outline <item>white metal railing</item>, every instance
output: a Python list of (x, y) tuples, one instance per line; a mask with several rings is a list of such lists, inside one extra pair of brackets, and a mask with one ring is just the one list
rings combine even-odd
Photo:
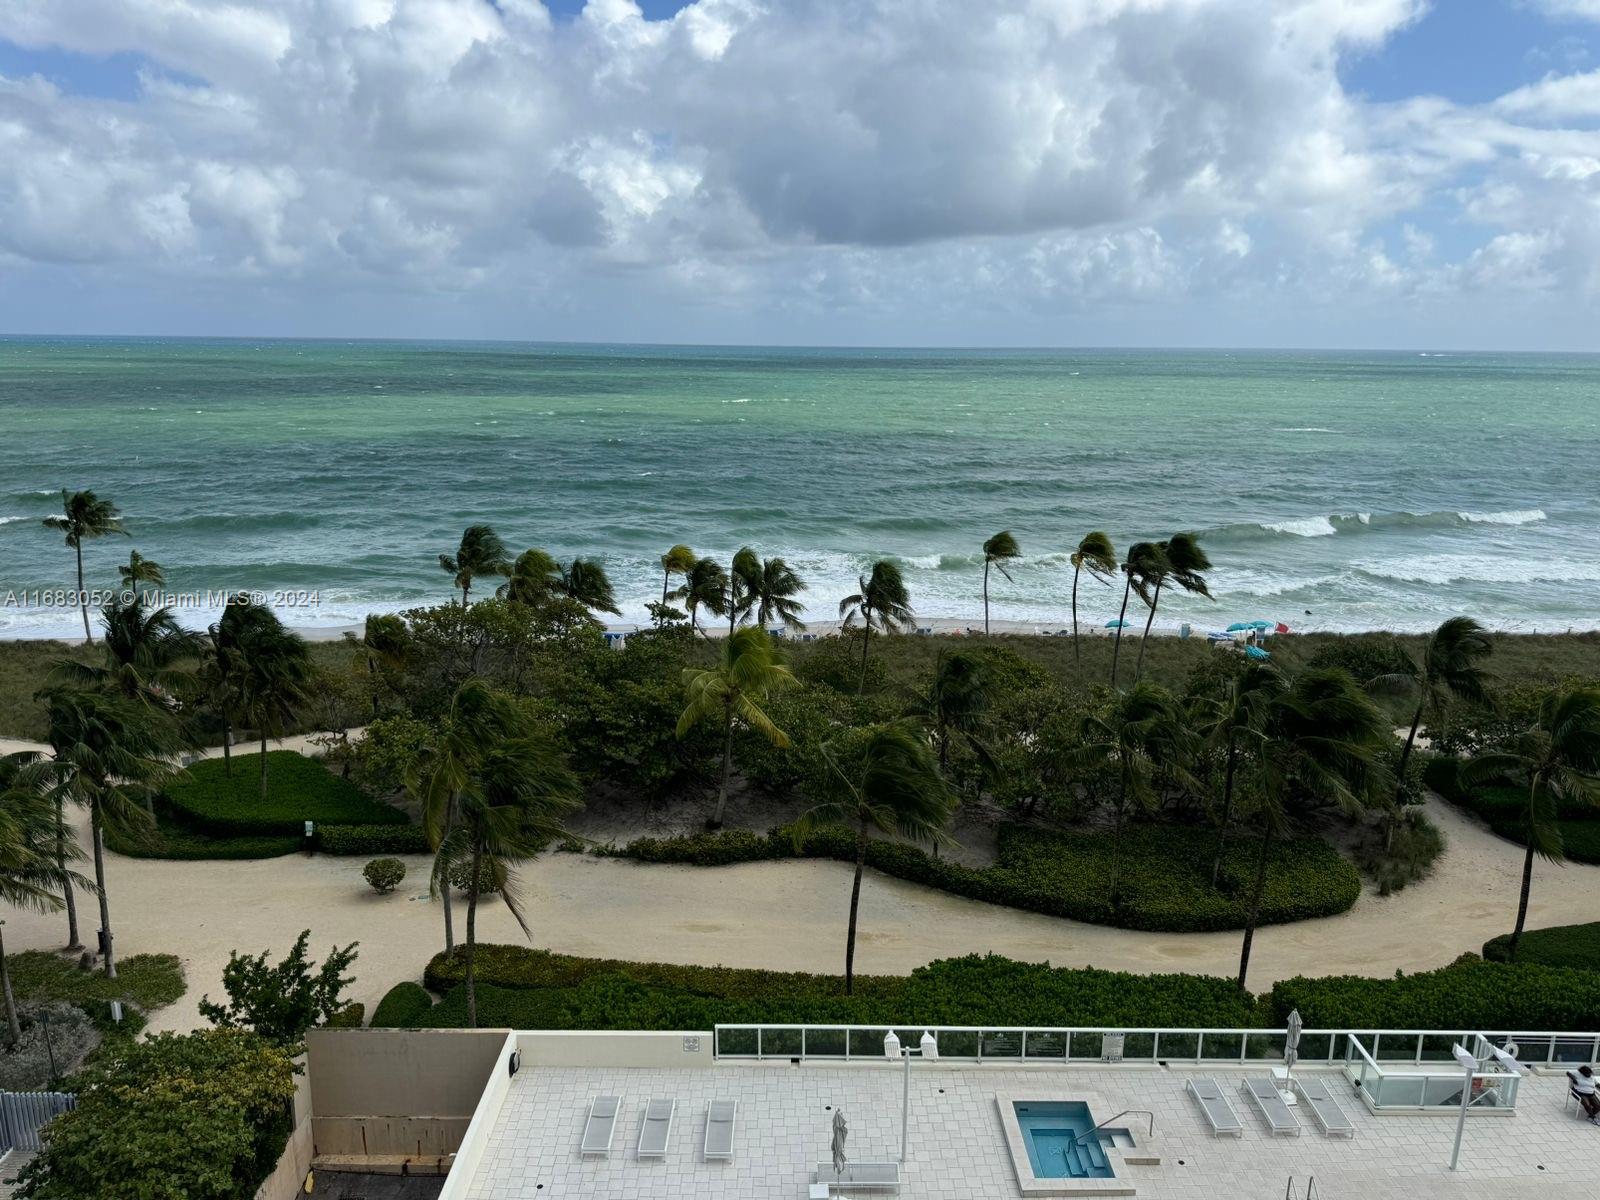
[[(1246, 1063), (1283, 1058), (1285, 1029), (1116, 1027), (894, 1026), (899, 1037), (915, 1042), (925, 1027), (937, 1037), (941, 1059), (976, 1062), (1100, 1061), (1102, 1038), (1114, 1034), (1124, 1035), (1123, 1058), (1127, 1061), (1210, 1063)], [(1451, 1046), (1478, 1038), (1500, 1047), (1514, 1041), (1521, 1063), (1543, 1065), (1600, 1061), (1600, 1033), (1588, 1032), (1358, 1029), (1306, 1030), (1300, 1035), (1298, 1061), (1331, 1065), (1349, 1063), (1359, 1052), (1377, 1063), (1454, 1064)], [(878, 1025), (748, 1023), (715, 1025), (713, 1054), (720, 1059), (854, 1061), (883, 1059), (883, 1039), (890, 1026)]]
[[(1378, 1063), (1359, 1042), (1350, 1041), (1355, 1057), (1346, 1063), (1345, 1073), (1374, 1111), (1385, 1109), (1410, 1109), (1427, 1110), (1457, 1107), (1464, 1081), (1459, 1063)], [(1468, 1103), (1472, 1107), (1514, 1109), (1519, 1085), (1519, 1074), (1502, 1068), (1492, 1056), (1488, 1039), (1476, 1034), (1468, 1044), (1480, 1067), (1472, 1073)]]

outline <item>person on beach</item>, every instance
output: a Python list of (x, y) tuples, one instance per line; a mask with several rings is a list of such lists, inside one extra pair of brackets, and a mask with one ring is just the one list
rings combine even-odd
[(1592, 1069), (1588, 1064), (1579, 1068), (1576, 1074), (1572, 1075), (1572, 1090), (1592, 1123), (1600, 1124), (1600, 1095), (1597, 1095), (1597, 1083)]

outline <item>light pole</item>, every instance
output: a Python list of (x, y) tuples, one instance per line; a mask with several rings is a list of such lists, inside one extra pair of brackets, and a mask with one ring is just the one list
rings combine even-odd
[[(1472, 1081), (1479, 1065), (1476, 1057), (1458, 1043), (1451, 1047), (1456, 1060), (1465, 1070), (1462, 1097), (1450, 1166), (1451, 1171), (1457, 1169), (1467, 1112), (1471, 1102)], [(1522, 1071), (1513, 1054), (1496, 1047), (1490, 1047), (1492, 1056), (1502, 1068), (1512, 1075), (1520, 1076)]]
[(904, 1164), (907, 1157), (910, 1067), (912, 1056), (919, 1056), (929, 1061), (938, 1061), (938, 1048), (936, 1040), (926, 1029), (921, 1036), (918, 1049), (914, 1050), (909, 1047), (903, 1047), (896, 1033), (891, 1029), (886, 1034), (884, 1041), (885, 1056), (890, 1060), (903, 1059), (904, 1063), (902, 1114), (902, 1136), (899, 1163)]

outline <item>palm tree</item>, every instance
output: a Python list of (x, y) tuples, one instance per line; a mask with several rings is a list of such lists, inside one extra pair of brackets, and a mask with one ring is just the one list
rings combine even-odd
[(376, 721), (380, 716), (380, 681), (384, 672), (398, 671), (404, 667), (407, 659), (409, 633), (404, 619), (394, 614), (367, 614), (362, 637), (357, 640), (352, 633), (345, 635), (355, 647), (358, 667), (364, 666), (367, 675), (371, 706), (371, 720)]
[(1081, 661), (1077, 607), (1077, 600), (1079, 577), (1083, 569), (1087, 568), (1093, 577), (1108, 585), (1115, 576), (1118, 568), (1115, 549), (1108, 536), (1104, 532), (1097, 531), (1086, 534), (1070, 557), (1074, 570), (1072, 596), (1073, 641), (1075, 661)]
[(1210, 597), (1207, 583), (1202, 572), (1210, 569), (1211, 565), (1195, 534), (1179, 533), (1158, 544), (1161, 559), (1155, 564), (1154, 589), (1149, 598), (1149, 609), (1136, 661), (1135, 682), (1141, 677), (1144, 652), (1163, 586), (1170, 580), (1189, 593)]
[(260, 740), (260, 797), (265, 800), (267, 793), (269, 736), (281, 737), (300, 709), (307, 703), (312, 671), (308, 648), (303, 638), (284, 627), (270, 608), (258, 605), (237, 646), (238, 690), (241, 714), (255, 726)]
[(1173, 699), (1163, 688), (1137, 682), (1128, 692), (1115, 696), (1107, 710), (1085, 712), (1079, 724), (1080, 748), (1070, 757), (1082, 767), (1108, 766), (1116, 771), (1118, 781), (1113, 808), (1113, 836), (1108, 897), (1113, 910), (1120, 904), (1121, 842), (1128, 816), (1135, 810), (1149, 811), (1158, 800), (1154, 779), (1158, 770), (1187, 781), (1192, 738)]
[(60, 789), (65, 797), (89, 809), (95, 878), (100, 910), (100, 947), (106, 976), (116, 978), (104, 861), (104, 831), (108, 824), (136, 838), (148, 834), (152, 821), (147, 806), (148, 797), (174, 774), (171, 761), (183, 744), (176, 725), (166, 714), (120, 696), (59, 688), (44, 693), (52, 757), (41, 765), (45, 786)]
[(1258, 850), (1255, 878), (1247, 910), (1237, 983), (1241, 990), (1245, 988), (1251, 950), (1266, 881), (1272, 841), (1283, 831), (1288, 803), (1293, 796), (1333, 802), (1348, 812), (1361, 809), (1365, 798), (1387, 780), (1376, 755), (1390, 735), (1382, 712), (1343, 669), (1315, 669), (1303, 672), (1264, 704), (1253, 769), (1252, 792), (1262, 832)]
[(453, 695), (449, 709), (433, 737), (421, 747), (406, 776), (406, 791), (421, 807), (423, 830), (435, 852), (434, 885), (442, 898), (446, 952), (454, 949), (452, 906), (449, 887), (439, 888), (439, 880), (447, 878), (455, 843), (451, 840), (460, 812), (463, 795), (483, 785), (478, 763), (490, 747), (510, 740), (521, 726), (515, 706), (481, 680), (473, 677), (461, 682)]
[(456, 555), (439, 555), (439, 566), (452, 576), (454, 585), (461, 589), (463, 607), (467, 605), (471, 584), (480, 576), (504, 577), (510, 569), (509, 555), (501, 539), (488, 524), (475, 524), (465, 528)]
[(991, 566), (998, 570), (1009, 582), (1013, 581), (1006, 563), (1020, 558), (1022, 554), (1019, 544), (1010, 531), (1001, 531), (985, 541), (982, 546), (984, 558), (983, 591), (985, 635), (990, 633), (989, 602), (989, 576)]
[(1552, 691), (1542, 703), (1535, 724), (1504, 749), (1482, 753), (1460, 767), (1460, 778), (1465, 787), (1508, 777), (1527, 781), (1527, 806), (1524, 812), (1524, 840), (1526, 845), (1517, 916), (1508, 947), (1508, 956), (1514, 963), (1526, 921), (1535, 853), (1556, 864), (1564, 860), (1564, 840), (1559, 818), (1562, 803), (1600, 804), (1600, 686), (1568, 685)]
[(240, 689), (243, 672), (241, 646), (251, 627), (262, 620), (263, 607), (254, 603), (248, 594), (241, 592), (230, 596), (218, 621), (209, 627), (202, 648), (204, 657), (200, 675), (201, 684), (208, 704), (221, 719), (223, 727), (223, 752), (225, 774), (231, 777), (231, 748), (234, 738), (234, 726), (242, 701)]
[(787, 628), (804, 631), (806, 625), (798, 616), (805, 606), (793, 597), (806, 590), (808, 586), (781, 556), (762, 560), (759, 571), (747, 582), (745, 596), (746, 611), (754, 609), (757, 624), (765, 629), (774, 618)]
[(688, 576), (698, 560), (693, 550), (686, 545), (676, 544), (659, 559), (664, 574), (661, 604), (664, 608), (668, 604), (671, 581), (674, 575)]
[(677, 724), (677, 736), (683, 738), (694, 726), (712, 718), (720, 721), (724, 734), (721, 779), (715, 810), (707, 825), (711, 830), (721, 827), (731, 776), (734, 725), (737, 721), (762, 733), (773, 745), (786, 749), (790, 739), (767, 715), (760, 705), (769, 696), (798, 682), (789, 670), (779, 662), (773, 641), (763, 628), (751, 627), (737, 630), (724, 643), (719, 665), (709, 668), (685, 668), (682, 673), (687, 702)]
[(1150, 586), (1164, 569), (1161, 550), (1156, 543), (1140, 542), (1129, 547), (1127, 558), (1120, 566), (1125, 578), (1125, 589), (1115, 633), (1110, 685), (1117, 685), (1117, 670), (1123, 631), (1126, 625), (1126, 614), (1131, 592), (1137, 590), (1141, 598), (1147, 605), (1151, 603)]
[(136, 549), (130, 552), (128, 564), (117, 569), (123, 590), (137, 592), (147, 583), (157, 589), (165, 585), (166, 579), (164, 571), (160, 564), (144, 558)]
[(727, 615), (730, 585), (726, 571), (718, 561), (708, 556), (696, 560), (685, 574), (685, 583), (672, 595), (685, 601), (692, 627), (698, 630), (698, 610), (703, 607), (715, 616)]
[(797, 846), (820, 824), (842, 824), (855, 827), (854, 871), (848, 918), (845, 969), (845, 993), (853, 993), (853, 970), (861, 884), (868, 843), (874, 832), (933, 846), (950, 842), (946, 831), (954, 803), (923, 734), (913, 725), (902, 721), (871, 726), (821, 746), (826, 772), (826, 799), (802, 815), (794, 827)]
[[(52, 845), (57, 829), (47, 772), (39, 767), (39, 755), (30, 752), (0, 757), (0, 899), (11, 905), (41, 912), (54, 912), (64, 905), (61, 894), (75, 879), (80, 885), (87, 882), (65, 868)], [(0, 992), (3, 996), (8, 1037), (14, 1047), (22, 1034), (0, 931)], [(79, 856), (73, 846), (72, 857)]]
[(549, 841), (570, 836), (561, 820), (582, 804), (582, 787), (561, 753), (519, 713), (512, 698), (500, 695), (494, 702), (504, 706), (509, 718), (508, 736), (473, 747), (470, 784), (459, 793), (456, 824), (436, 856), (433, 885), (447, 891), (449, 867), (456, 863), (468, 864), (466, 935), (464, 957), (468, 1028), (477, 1028), (475, 980), (476, 917), (481, 879), (485, 873), (496, 881), (505, 904), (527, 937), (531, 934), (510, 869), (540, 853)]
[(953, 741), (959, 737), (987, 768), (992, 763), (992, 756), (982, 736), (987, 726), (991, 703), (990, 674), (984, 659), (967, 652), (946, 653), (940, 649), (927, 692), (915, 698), (905, 714), (923, 721), (932, 736), (941, 773), (948, 778), (949, 752)]
[(1275, 668), (1263, 662), (1251, 662), (1230, 678), (1225, 694), (1219, 699), (1203, 699), (1198, 706), (1196, 732), (1223, 753), (1225, 765), (1221, 807), (1218, 822), (1218, 834), (1211, 875), (1212, 886), (1217, 887), (1231, 817), (1241, 752), (1255, 753), (1266, 705), (1287, 688), (1287, 679)]
[(1438, 717), (1442, 712), (1447, 693), (1476, 703), (1489, 704), (1488, 677), (1478, 664), (1492, 652), (1493, 644), (1487, 631), (1473, 619), (1461, 615), (1444, 621), (1429, 638), (1420, 664), (1396, 645), (1397, 670), (1369, 681), (1369, 688), (1415, 688), (1417, 701), (1398, 765), (1395, 791), (1386, 834), (1386, 847), (1391, 843), (1401, 810), (1406, 773), (1420, 723), (1426, 709)]
[(119, 518), (119, 510), (112, 502), (98, 499), (93, 491), (70, 492), (62, 489), (63, 514), (43, 519), (44, 526), (63, 533), (66, 545), (76, 553), (77, 585), (86, 640), (92, 645), (93, 639), (88, 614), (88, 598), (85, 586), (82, 553), (83, 541), (113, 534), (128, 535)]
[(845, 630), (849, 630), (859, 619), (863, 628), (863, 650), (861, 676), (857, 694), (864, 692), (870, 635), (874, 626), (886, 633), (901, 630), (911, 625), (914, 620), (908, 591), (898, 566), (886, 560), (873, 562), (870, 575), (858, 578), (859, 592), (840, 601), (839, 612)]
[(603, 567), (596, 560), (577, 557), (560, 569), (559, 592), (589, 609), (621, 616), (614, 597), (612, 585)]
[(52, 683), (111, 690), (127, 698), (166, 708), (175, 706), (178, 696), (194, 678), (194, 661), (202, 655), (202, 638), (180, 626), (170, 607), (151, 608), (142, 594), (117, 595), (103, 610), (105, 664), (97, 667), (71, 659), (59, 659), (51, 670)]
[(755, 597), (762, 571), (762, 565), (759, 555), (751, 548), (746, 546), (737, 551), (732, 560), (728, 576), (727, 615), (729, 619), (729, 631), (730, 637), (738, 624), (744, 621), (756, 602)]
[(537, 606), (545, 603), (562, 588), (562, 568), (560, 563), (543, 549), (531, 548), (520, 554), (510, 568), (507, 581), (497, 589), (497, 595), (514, 603)]

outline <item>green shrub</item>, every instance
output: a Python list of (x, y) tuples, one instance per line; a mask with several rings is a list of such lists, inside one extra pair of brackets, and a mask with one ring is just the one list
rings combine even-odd
[(329, 1017), (325, 1024), (326, 1028), (361, 1028), (364, 1022), (365, 1014), (364, 1004), (357, 1002), (353, 1002)]
[(390, 894), (406, 876), (405, 863), (393, 858), (378, 858), (368, 862), (363, 869), (363, 877), (378, 894)]
[(24, 1169), (17, 1195), (32, 1200), (83, 1200), (90, 1197), (138, 1197), (154, 1200), (249, 1200), (277, 1163), (290, 1134), (295, 1068), (287, 1052), (250, 1033), (234, 1030), (207, 1030), (186, 1035), (160, 1034), (143, 1042), (112, 1043), (79, 1078), (77, 1107), (49, 1124), (42, 1153)]
[(1385, 845), (1386, 835), (1382, 829), (1371, 831), (1354, 851), (1357, 864), (1376, 882), (1380, 894), (1386, 896), (1428, 876), (1437, 858), (1444, 848), (1444, 837), (1436, 827), (1420, 811), (1409, 811), (1399, 821)]
[(435, 733), (434, 725), (406, 714), (395, 714), (371, 721), (353, 747), (355, 779), (370, 795), (388, 795), (401, 791), (404, 786), (407, 773), (418, 760), (421, 749)]
[[(1209, 869), (1216, 833), (1205, 829), (1160, 825), (1135, 825), (1124, 831), (1120, 905), (1110, 905), (1110, 835), (1096, 831), (1054, 832), (1009, 823), (999, 829), (996, 865), (979, 869), (932, 856), (913, 846), (879, 840), (869, 843), (866, 863), (885, 873), (973, 899), (1100, 924), (1154, 931), (1200, 932), (1243, 928), (1249, 881), (1253, 879), (1255, 847), (1250, 840), (1234, 839), (1223, 859), (1222, 890), (1210, 887)], [(1349, 910), (1359, 895), (1362, 882), (1356, 869), (1321, 838), (1285, 840), (1274, 846), (1260, 917), (1261, 925), (1312, 919)], [(667, 839), (646, 838), (604, 853), (648, 861), (716, 865), (804, 855), (854, 861), (854, 840), (846, 830), (826, 829), (815, 832), (797, 852), (789, 829), (777, 829), (764, 836), (737, 830)]]
[(166, 789), (166, 799), (202, 832), (219, 837), (252, 836), (303, 836), (305, 820), (343, 824), (406, 824), (409, 818), (397, 808), (368, 799), (355, 786), (304, 755), (291, 751), (269, 752), (268, 793), (264, 801), (259, 794), (259, 757), (252, 755), (234, 757), (231, 776), (220, 759), (206, 759), (194, 764)]
[[(488, 896), (500, 892), (506, 881), (505, 869), (495, 862), (485, 859), (479, 865), (477, 891), (480, 896)], [(463, 894), (468, 892), (472, 879), (471, 862), (466, 860), (452, 863), (448, 871), (449, 884)]]
[[(1524, 931), (1518, 950), (1519, 962), (1600, 972), (1600, 921)], [(1509, 961), (1509, 933), (1490, 940), (1483, 947), (1483, 958), (1499, 962)]]
[(424, 1016), (433, 1005), (433, 999), (425, 988), (411, 980), (394, 985), (382, 998), (373, 1013), (371, 1028), (402, 1028), (422, 1024)]
[[(1524, 787), (1503, 783), (1464, 788), (1459, 781), (1457, 761), (1443, 756), (1430, 760), (1423, 771), (1426, 784), (1446, 799), (1484, 820), (1495, 834), (1520, 845), (1526, 845), (1526, 816), (1528, 797)], [(1600, 810), (1577, 800), (1565, 800), (1558, 805), (1558, 826), (1562, 834), (1565, 858), (1578, 863), (1600, 864)]]
[(8, 955), (6, 960), (13, 990), (18, 1001), (64, 1001), (79, 1004), (120, 1000), (148, 1011), (174, 1003), (187, 990), (182, 964), (176, 955), (141, 953), (117, 960), (118, 978), (108, 980), (100, 970), (82, 970), (75, 961), (48, 951), (25, 951)]
[(204, 994), (198, 1006), (200, 1014), (216, 1026), (248, 1029), (279, 1045), (297, 1045), (311, 1027), (332, 1022), (347, 1006), (340, 995), (354, 980), (343, 975), (357, 956), (357, 943), (333, 948), (319, 968), (314, 964), (308, 952), (310, 930), (302, 931), (285, 959), (269, 966), (267, 950), (253, 957), (232, 951), (221, 975), (227, 1004), (213, 1002)]
[(424, 854), (432, 853), (425, 832), (420, 826), (394, 824), (372, 825), (342, 825), (330, 824), (317, 827), (316, 833), (317, 846), (325, 854), (340, 856), (356, 856), (368, 854)]

